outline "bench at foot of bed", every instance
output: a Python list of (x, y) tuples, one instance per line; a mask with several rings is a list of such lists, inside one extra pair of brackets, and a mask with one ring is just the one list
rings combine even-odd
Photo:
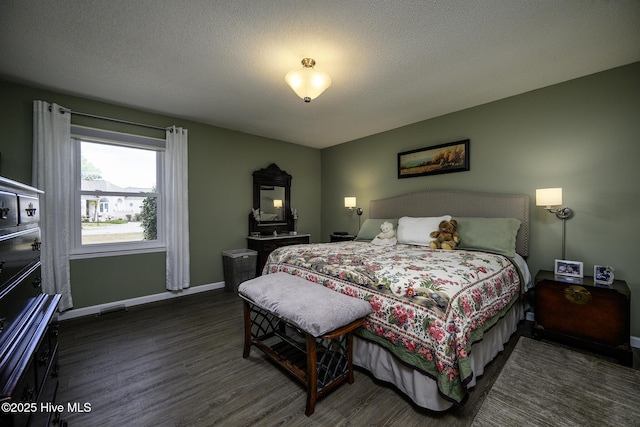
[(333, 291), (321, 285), (284, 273), (275, 273), (244, 282), (239, 286), (239, 294), (243, 301), (245, 335), (243, 357), (248, 358), (251, 345), (255, 346), (301, 381), (307, 387), (307, 400), (305, 413), (308, 417), (314, 412), (316, 400), (346, 380), (350, 385), (354, 380), (352, 358), (353, 332), (364, 323), (364, 317), (372, 311), (368, 302)]

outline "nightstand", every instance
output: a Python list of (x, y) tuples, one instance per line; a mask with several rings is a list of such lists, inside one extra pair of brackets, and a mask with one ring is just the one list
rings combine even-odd
[(630, 344), (630, 291), (625, 281), (616, 280), (610, 285), (594, 284), (593, 277), (587, 276), (581, 279), (558, 276), (549, 271), (539, 271), (535, 278), (534, 296), (535, 300), (535, 320), (533, 334), (535, 338), (546, 338), (585, 348), (595, 352), (615, 357), (624, 365), (632, 366), (632, 352)]
[(275, 236), (251, 236), (247, 237), (247, 242), (248, 248), (257, 251), (256, 276), (260, 276), (270, 253), (277, 248), (284, 246), (300, 244), (308, 244), (310, 241), (310, 234), (299, 234), (295, 235), (287, 233), (283, 233)]
[(330, 242), (336, 242), (351, 241), (355, 239), (356, 237), (355, 235), (347, 234), (331, 234), (330, 237)]

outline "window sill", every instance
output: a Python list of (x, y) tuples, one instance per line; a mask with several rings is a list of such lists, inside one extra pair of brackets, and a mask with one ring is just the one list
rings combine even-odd
[(116, 248), (99, 247), (91, 248), (84, 248), (70, 252), (70, 260), (96, 258), (143, 254), (149, 253), (164, 252), (166, 251), (166, 245), (160, 243), (156, 245), (146, 245), (137, 247), (125, 248), (121, 246)]

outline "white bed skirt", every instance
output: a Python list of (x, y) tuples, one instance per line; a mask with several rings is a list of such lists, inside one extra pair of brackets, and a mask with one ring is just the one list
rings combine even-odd
[[(385, 348), (355, 335), (353, 351), (353, 364), (369, 371), (378, 379), (392, 383), (408, 396), (419, 406), (435, 411), (443, 411), (453, 406), (452, 402), (441, 397), (437, 390), (437, 386), (434, 380), (418, 371), (410, 368), (400, 362)], [(525, 312), (519, 300), (497, 324), (484, 334), (483, 339), (473, 345), (469, 357), (474, 375), (468, 387), (475, 386), (477, 377), (484, 373), (484, 367), (500, 352), (504, 349), (504, 345), (516, 330), (520, 320), (524, 319)]]

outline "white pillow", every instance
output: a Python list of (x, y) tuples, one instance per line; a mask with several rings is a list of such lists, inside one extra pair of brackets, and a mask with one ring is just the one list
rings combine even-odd
[(398, 220), (397, 235), (398, 243), (421, 245), (427, 246), (435, 239), (430, 237), (430, 233), (438, 230), (439, 223), (444, 220), (451, 221), (451, 215), (445, 215), (438, 217), (403, 217)]

